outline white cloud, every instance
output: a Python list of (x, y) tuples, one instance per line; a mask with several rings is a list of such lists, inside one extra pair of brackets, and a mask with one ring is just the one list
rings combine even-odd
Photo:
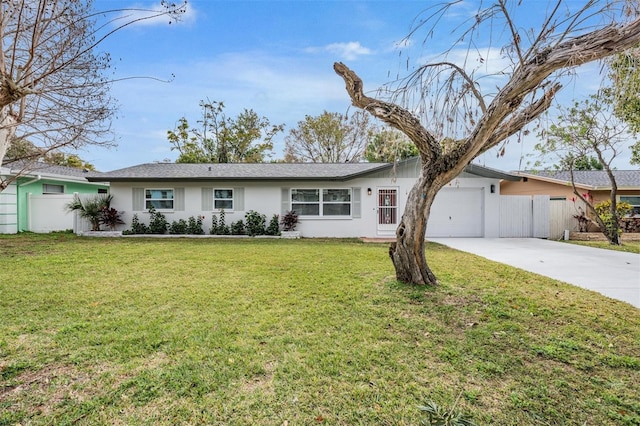
[(356, 59), (360, 56), (373, 54), (372, 50), (361, 45), (360, 42), (348, 42), (344, 43), (334, 43), (321, 47), (312, 47), (305, 49), (308, 53), (327, 52), (336, 55), (342, 59), (351, 61)]
[(289, 130), (307, 115), (316, 116), (325, 110), (333, 112), (345, 112), (351, 103), (344, 87), (344, 82), (333, 71), (331, 61), (319, 59), (305, 63), (294, 57), (275, 56), (255, 51), (241, 53), (225, 54), (183, 63), (159, 63), (145, 64), (160, 74), (175, 73), (176, 77), (171, 83), (161, 83), (154, 80), (128, 80), (117, 83), (113, 86), (113, 94), (122, 106), (119, 119), (114, 123), (114, 129), (120, 138), (120, 143), (127, 156), (123, 157), (115, 152), (103, 153), (93, 162), (99, 170), (110, 170), (134, 164), (176, 157), (177, 153), (171, 150), (166, 138), (166, 131), (174, 128), (178, 119), (184, 115), (194, 125), (200, 116), (199, 100), (224, 101), (226, 115), (233, 118), (245, 108), (254, 110), (258, 115), (267, 117), (274, 124), (286, 124), (286, 130), (274, 140), (276, 158), (282, 158), (283, 140)]

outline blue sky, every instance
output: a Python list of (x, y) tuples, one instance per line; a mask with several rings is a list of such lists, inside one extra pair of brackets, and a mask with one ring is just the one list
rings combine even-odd
[[(194, 125), (200, 115), (199, 100), (206, 99), (224, 101), (227, 115), (234, 117), (245, 108), (252, 109), (275, 124), (285, 123), (287, 129), (275, 139), (274, 159), (283, 157), (284, 136), (306, 115), (316, 116), (325, 111), (345, 113), (351, 105), (341, 78), (334, 73), (332, 66), (335, 61), (342, 61), (362, 77), (366, 90), (375, 90), (405, 68), (405, 57), (400, 56), (398, 44), (408, 33), (415, 17), (433, 2), (423, 1), (343, 1), (191, 0), (181, 22), (168, 25), (165, 19), (138, 24), (116, 32), (99, 47), (111, 55), (115, 78), (146, 76), (171, 81), (167, 83), (149, 79), (130, 79), (114, 83), (112, 93), (120, 105), (118, 117), (113, 124), (119, 147), (108, 150), (93, 148), (79, 154), (82, 158), (94, 164), (98, 170), (108, 171), (141, 163), (176, 159), (177, 153), (171, 150), (165, 134), (184, 116)], [(479, 158), (478, 163), (504, 170), (518, 170), (520, 157), (533, 149), (533, 141), (510, 145), (504, 158), (497, 158), (493, 151)], [(158, 7), (158, 3), (121, 0), (97, 0), (95, 10), (137, 7)], [(476, 9), (464, 1), (447, 16), (443, 25), (445, 29), (472, 16)], [(420, 48), (419, 55), (429, 55), (448, 47), (448, 32), (444, 30)], [(591, 90), (583, 85), (595, 79), (578, 79), (564, 90), (569, 97)], [(533, 7), (546, 7), (546, 1), (529, 0)], [(593, 67), (584, 73), (594, 73)]]

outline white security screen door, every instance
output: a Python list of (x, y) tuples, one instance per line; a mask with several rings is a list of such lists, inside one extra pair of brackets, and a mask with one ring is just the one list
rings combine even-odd
[(393, 188), (379, 188), (377, 191), (377, 201), (378, 231), (379, 234), (394, 234), (398, 223), (398, 208), (397, 189)]

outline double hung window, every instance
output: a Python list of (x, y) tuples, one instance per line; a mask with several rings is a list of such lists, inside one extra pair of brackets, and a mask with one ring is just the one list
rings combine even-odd
[(153, 208), (157, 210), (174, 210), (174, 189), (145, 189), (145, 208), (148, 209)]
[(234, 210), (234, 198), (233, 189), (213, 189), (213, 208), (216, 210), (223, 210), (230, 211)]
[(291, 189), (291, 210), (302, 216), (320, 216), (324, 217), (347, 216), (351, 216), (351, 189), (346, 188), (340, 189), (321, 189)]

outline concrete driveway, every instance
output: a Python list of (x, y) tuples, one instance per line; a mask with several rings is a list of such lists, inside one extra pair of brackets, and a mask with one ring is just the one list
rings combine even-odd
[(640, 309), (640, 255), (636, 254), (582, 246), (554, 241), (530, 238), (429, 238), (429, 241), (437, 242), (455, 249), (475, 254), (482, 257), (565, 282), (580, 287), (598, 292), (611, 298), (624, 301)]

